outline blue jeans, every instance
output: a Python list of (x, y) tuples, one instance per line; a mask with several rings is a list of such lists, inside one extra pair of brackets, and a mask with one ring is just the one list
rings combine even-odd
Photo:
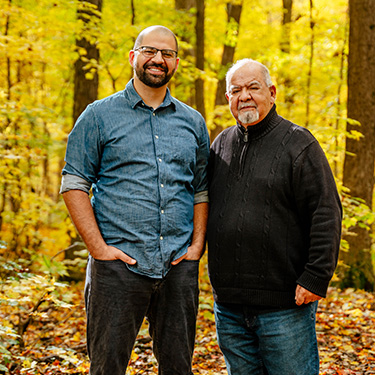
[(318, 301), (304, 307), (264, 313), (256, 315), (249, 312), (247, 306), (237, 305), (224, 305), (215, 303), (214, 307), (218, 342), (225, 359), (229, 375), (319, 375), (319, 358), (315, 327), (315, 319)]
[(107, 261), (100, 261), (89, 257), (85, 290), (85, 296), (87, 320), (87, 346), (90, 359), (90, 375), (124, 375), (128, 364), (137, 335), (145, 317), (149, 319), (149, 331), (153, 341), (153, 350), (159, 365), (159, 374), (166, 375), (192, 375), (191, 365), (194, 346), (199, 287), (198, 282), (199, 261), (184, 261), (173, 267), (163, 279), (154, 279), (131, 272), (121, 260)]

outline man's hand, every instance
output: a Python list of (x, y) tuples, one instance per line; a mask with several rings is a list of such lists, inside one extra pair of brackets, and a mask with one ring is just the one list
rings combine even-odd
[(119, 259), (128, 264), (133, 265), (137, 261), (130, 257), (120, 250), (112, 246), (107, 245), (104, 240), (98, 227), (90, 201), (88, 194), (86, 192), (79, 190), (70, 190), (62, 194), (72, 219), (78, 231), (85, 243), (90, 253), (94, 259), (101, 260), (112, 260)]
[(197, 246), (193, 246), (193, 245), (189, 247), (188, 246), (187, 252), (182, 256), (176, 260), (171, 263), (172, 265), (176, 265), (185, 259), (188, 260), (199, 260), (201, 257), (203, 253), (203, 249), (201, 249)]
[(297, 285), (295, 297), (296, 304), (299, 306), (303, 304), (307, 304), (311, 302), (317, 301), (323, 298), (307, 290), (301, 286), (299, 285)]
[(99, 251), (91, 252), (91, 256), (92, 255), (94, 259), (101, 260), (114, 260), (118, 259), (128, 264), (133, 265), (136, 263), (136, 260), (132, 258), (127, 255), (122, 251), (115, 247), (107, 245), (102, 249)]
[(171, 263), (174, 266), (181, 262), (183, 259), (190, 260), (199, 260), (202, 256), (204, 252), (205, 248), (205, 241), (206, 231), (208, 216), (208, 203), (199, 203), (194, 205), (193, 227), (194, 227), (191, 244), (187, 249), (187, 253)]

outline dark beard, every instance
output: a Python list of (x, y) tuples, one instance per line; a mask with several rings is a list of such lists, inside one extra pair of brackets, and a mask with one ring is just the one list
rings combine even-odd
[[(174, 70), (168, 74), (168, 68), (165, 66), (161, 64), (150, 63), (146, 63), (142, 68), (139, 68), (137, 64), (136, 65), (134, 70), (136, 75), (137, 75), (138, 79), (146, 85), (153, 88), (157, 88), (161, 87), (165, 85), (169, 82), (172, 77), (174, 73)], [(146, 69), (151, 66), (153, 66), (161, 68), (164, 72), (164, 75), (160, 76), (155, 76), (147, 72)]]

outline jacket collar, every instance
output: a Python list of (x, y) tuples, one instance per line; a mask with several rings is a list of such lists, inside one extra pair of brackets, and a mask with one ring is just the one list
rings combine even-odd
[(276, 104), (274, 104), (264, 119), (258, 123), (254, 125), (249, 126), (246, 128), (237, 122), (237, 126), (238, 132), (244, 137), (246, 133), (249, 139), (256, 139), (260, 138), (265, 135), (273, 129), (280, 122), (279, 117), (276, 111)]

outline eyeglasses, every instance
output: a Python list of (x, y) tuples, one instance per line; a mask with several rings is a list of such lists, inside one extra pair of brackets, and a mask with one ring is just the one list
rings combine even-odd
[(154, 47), (146, 46), (143, 46), (136, 48), (135, 51), (139, 51), (144, 57), (148, 58), (152, 58), (156, 56), (159, 51), (160, 51), (163, 58), (167, 60), (171, 59), (175, 59), (177, 56), (177, 51), (169, 49), (158, 49)]

